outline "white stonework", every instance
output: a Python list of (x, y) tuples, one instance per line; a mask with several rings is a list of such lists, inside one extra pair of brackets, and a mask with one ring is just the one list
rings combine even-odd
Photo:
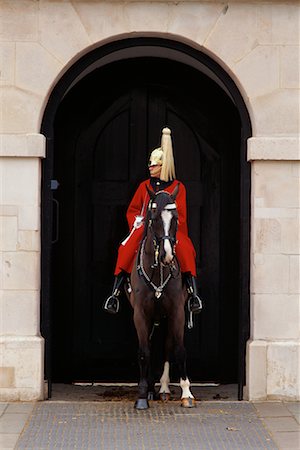
[(45, 106), (55, 84), (72, 64), (95, 47), (126, 37), (157, 36), (184, 42), (205, 53), (220, 64), (238, 86), (248, 108), (254, 136), (248, 141), (248, 158), (252, 168), (251, 208), (251, 338), (247, 347), (246, 369), (247, 377), (246, 395), (251, 399), (299, 399), (299, 324), (300, 320), (299, 227), (300, 157), (299, 128), (300, 6), (298, 0), (284, 1), (230, 0), (226, 2), (210, 0), (177, 1), (65, 0), (0, 0), (0, 200), (0, 255), (1, 267), (0, 290), (0, 400), (30, 400), (43, 398), (43, 341), (39, 331), (41, 158), (45, 157), (45, 138), (39, 133)]

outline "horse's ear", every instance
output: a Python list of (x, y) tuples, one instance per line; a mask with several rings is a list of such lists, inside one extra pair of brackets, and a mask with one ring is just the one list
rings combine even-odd
[(152, 189), (150, 190), (146, 184), (146, 188), (150, 198), (152, 200), (154, 199), (156, 194), (155, 193)]
[(171, 197), (173, 200), (174, 201), (175, 201), (179, 191), (179, 187), (180, 183), (178, 183), (174, 189), (171, 195)]

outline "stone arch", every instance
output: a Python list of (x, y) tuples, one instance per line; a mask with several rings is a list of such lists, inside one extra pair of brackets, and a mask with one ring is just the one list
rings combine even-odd
[[(50, 300), (50, 279), (49, 262), (51, 254), (50, 236), (51, 232), (52, 212), (51, 206), (52, 198), (52, 192), (50, 188), (50, 181), (52, 177), (53, 140), (53, 125), (57, 109), (61, 101), (71, 87), (75, 85), (81, 78), (101, 64), (106, 64), (110, 62), (124, 58), (136, 58), (140, 55), (154, 55), (164, 58), (168, 58), (183, 62), (203, 72), (213, 80), (222, 88), (235, 104), (240, 116), (241, 126), (240, 154), (241, 166), (241, 212), (242, 216), (241, 227), (241, 238), (240, 257), (243, 262), (243, 271), (241, 275), (240, 298), (240, 330), (239, 397), (242, 398), (242, 392), (245, 381), (244, 371), (245, 367), (245, 347), (249, 334), (249, 259), (250, 249), (249, 236), (250, 218), (249, 214), (250, 172), (246, 154), (247, 148), (246, 142), (251, 135), (251, 122), (246, 104), (240, 91), (233, 80), (223, 68), (207, 54), (185, 43), (155, 36), (141, 36), (111, 41), (86, 53), (72, 64), (64, 73), (53, 89), (47, 102), (41, 126), (41, 133), (45, 135), (48, 141), (47, 158), (44, 163), (43, 218), (42, 299), (42, 330), (47, 342), (47, 338), (50, 334), (49, 310)], [(50, 368), (48, 366), (50, 358), (46, 344), (46, 372), (48, 371), (47, 379), (49, 379)]]

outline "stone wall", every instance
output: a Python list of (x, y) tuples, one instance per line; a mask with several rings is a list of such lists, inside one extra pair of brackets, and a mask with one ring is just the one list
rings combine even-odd
[(299, 140), (291, 138), (251, 138), (249, 142), (248, 157), (252, 161), (251, 232), (251, 339), (248, 344), (247, 381), (248, 396), (252, 399), (287, 399), (299, 399), (300, 379), (300, 354), (299, 350), (300, 328), (300, 271), (299, 267), (300, 231), (299, 205), (300, 201), (300, 177)]
[(45, 143), (39, 132), (45, 106), (53, 87), (70, 65), (96, 46), (125, 37), (148, 35), (162, 36), (188, 43), (211, 56), (227, 71), (240, 89), (251, 116), (254, 137), (249, 141), (248, 158), (252, 165), (251, 242), (251, 333), (247, 355), (247, 394), (251, 399), (266, 398), (299, 398), (299, 159), (299, 5), (298, 1), (230, 1), (226, 3), (213, 1), (153, 1), (39, 0), (0, 0), (0, 99), (1, 103), (0, 138), (0, 161), (2, 188), (0, 203), (1, 225), (1, 284), (0, 325), (1, 345), (0, 394), (3, 399), (37, 399), (43, 397), (43, 341), (39, 334), (40, 244), (40, 158), (44, 157)]
[(39, 310), (40, 294), (40, 215), (41, 158), (44, 154), (45, 138), (39, 134), (33, 135), (6, 135), (2, 134), (0, 142), (0, 180), (0, 244), (1, 268), (0, 287), (1, 291), (0, 302), (0, 390), (1, 400), (20, 400), (41, 399), (43, 391), (43, 340), (40, 336)]

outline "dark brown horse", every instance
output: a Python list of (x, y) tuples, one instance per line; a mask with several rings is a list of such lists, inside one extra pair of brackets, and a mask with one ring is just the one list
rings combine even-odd
[(130, 301), (134, 311), (134, 321), (139, 343), (139, 351), (138, 355), (140, 371), (140, 380), (138, 386), (138, 398), (135, 404), (136, 409), (145, 409), (149, 408), (148, 399), (149, 394), (154, 388), (154, 383), (151, 379), (150, 372), (150, 336), (155, 322), (163, 317), (167, 318), (167, 335), (165, 345), (165, 360), (163, 373), (160, 380), (161, 386), (159, 393), (162, 400), (167, 400), (170, 394), (169, 385), (169, 363), (171, 353), (178, 366), (182, 391), (181, 402), (184, 407), (195, 407), (195, 400), (190, 391), (190, 383), (186, 373), (186, 353), (184, 345), (185, 305), (187, 293), (183, 287), (180, 269), (175, 253), (176, 236), (178, 217), (175, 201), (179, 188), (178, 184), (172, 194), (162, 191), (155, 193), (149, 190), (150, 199), (147, 216), (145, 222), (145, 232), (131, 276), (131, 286)]

